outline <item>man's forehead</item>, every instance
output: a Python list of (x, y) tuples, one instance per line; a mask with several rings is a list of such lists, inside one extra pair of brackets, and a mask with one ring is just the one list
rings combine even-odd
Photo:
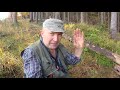
[(46, 28), (45, 27), (43, 31), (50, 33), (64, 33), (62, 32), (58, 32), (50, 31), (50, 30)]

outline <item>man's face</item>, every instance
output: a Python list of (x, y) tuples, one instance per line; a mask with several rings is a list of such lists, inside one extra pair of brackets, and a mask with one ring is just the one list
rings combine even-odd
[(47, 29), (43, 29), (45, 30), (42, 30), (41, 35), (43, 39), (44, 44), (50, 49), (54, 49), (52, 50), (56, 49), (59, 44), (62, 37), (62, 32), (53, 32)]

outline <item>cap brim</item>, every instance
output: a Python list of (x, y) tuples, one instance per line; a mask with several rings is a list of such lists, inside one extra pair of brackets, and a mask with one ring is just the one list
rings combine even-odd
[(62, 29), (49, 29), (50, 31), (55, 32), (63, 32), (64, 34), (64, 30)]

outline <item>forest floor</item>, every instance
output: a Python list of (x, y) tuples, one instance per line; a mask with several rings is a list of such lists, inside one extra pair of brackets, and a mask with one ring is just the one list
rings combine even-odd
[[(1, 78), (6, 77), (12, 77), (16, 78), (23, 77), (23, 62), (20, 56), (20, 52), (26, 47), (31, 44), (35, 41), (39, 39), (39, 33), (41, 29), (41, 25), (40, 24), (30, 23), (26, 20), (22, 21), (19, 21), (19, 26), (13, 26), (9, 23), (5, 22), (4, 23), (0, 23), (0, 76)], [(82, 58), (81, 62), (76, 65), (73, 66), (69, 66), (69, 72), (71, 77), (76, 78), (118, 78), (120, 77), (119, 75), (115, 73), (114, 69), (113, 69), (115, 64), (111, 60), (100, 54), (95, 53), (97, 52), (92, 51), (85, 47), (82, 54)], [(64, 37), (61, 41), (69, 51), (73, 53), (73, 49), (72, 51), (73, 45), (67, 40), (65, 40)], [(72, 32), (67, 30), (67, 31), (70, 36)], [(86, 29), (82, 27), (83, 30)], [(82, 28), (78, 26), (77, 26), (76, 27)], [(95, 29), (96, 31), (96, 28), (92, 28)], [(85, 37), (89, 38), (86, 36), (85, 36)], [(75, 28), (70, 28), (73, 29)], [(97, 43), (96, 41), (95, 43)], [(91, 38), (90, 39), (91, 41)], [(115, 50), (114, 51), (115, 53)], [(118, 52), (119, 54), (119, 51)]]

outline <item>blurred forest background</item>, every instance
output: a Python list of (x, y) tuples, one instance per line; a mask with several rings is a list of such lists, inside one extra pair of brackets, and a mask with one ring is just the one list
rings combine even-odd
[(72, 78), (119, 78), (120, 76), (120, 24), (120, 13), (118, 12), (9, 12), (9, 16), (3, 20), (0, 21), (0, 78), (23, 78), (24, 73), (23, 70), (23, 63), (24, 63), (21, 57), (20, 56), (21, 51), (29, 45), (33, 43), (35, 41), (39, 39), (39, 33), (42, 27), (42, 23), (45, 19), (52, 18), (57, 18), (63, 20), (65, 24), (65, 34), (63, 34), (63, 37), (61, 43), (63, 43), (68, 50), (72, 53), (73, 53), (72, 36), (73, 31), (77, 28), (79, 28), (84, 32), (85, 36), (85, 47), (82, 54), (82, 62), (74, 66), (69, 66), (69, 72)]

